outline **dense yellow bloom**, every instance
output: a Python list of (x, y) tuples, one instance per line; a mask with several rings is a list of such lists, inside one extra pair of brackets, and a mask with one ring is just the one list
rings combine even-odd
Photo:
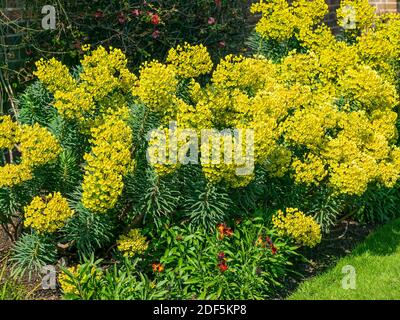
[[(79, 294), (79, 290), (77, 286), (73, 281), (70, 276), (63, 271), (59, 274), (58, 279), (61, 289), (64, 294), (73, 294), (77, 295)], [(77, 266), (73, 266), (68, 268), (68, 270), (75, 278), (78, 274)]]
[(9, 150), (13, 149), (14, 145), (19, 142), (20, 138), (20, 128), (18, 124), (19, 123), (14, 122), (10, 116), (0, 116), (0, 149), (9, 149)]
[[(126, 104), (125, 94), (131, 92), (137, 81), (136, 76), (127, 70), (127, 59), (120, 49), (110, 48), (109, 52), (101, 46), (90, 53), (87, 53), (81, 62), (82, 66), (82, 70), (77, 81), (69, 74), (67, 67), (54, 59), (52, 59), (46, 62), (42, 60), (37, 63), (38, 70), (35, 74), (45, 85), (50, 91), (54, 93), (55, 101), (54, 105), (61, 115), (68, 119), (76, 119), (82, 124), (82, 128), (86, 132), (105, 111), (105, 104), (107, 109), (117, 110)], [(118, 96), (118, 101), (109, 102), (109, 96)]]
[(158, 112), (164, 114), (175, 114), (174, 99), (177, 92), (177, 87), (178, 83), (176, 69), (171, 65), (165, 65), (157, 61), (147, 62), (141, 67), (138, 85), (134, 92), (149, 109), (154, 112)]
[[(188, 138), (177, 137), (180, 142), (171, 145), (167, 123), (177, 121), (179, 133), (184, 129), (191, 129), (198, 134), (204, 129), (254, 129), (254, 150), (249, 154), (238, 154), (239, 158), (263, 167), (271, 176), (278, 177), (290, 174), (295, 182), (318, 185), (325, 184), (337, 193), (360, 195), (372, 184), (392, 186), (400, 176), (399, 153), (395, 144), (398, 134), (396, 126), (398, 97), (397, 93), (400, 52), (400, 19), (393, 15), (373, 16), (373, 8), (364, 0), (345, 0), (338, 12), (340, 18), (344, 18), (344, 8), (352, 5), (356, 12), (357, 31), (350, 34), (352, 41), (343, 41), (336, 37), (322, 20), (328, 9), (324, 0), (296, 0), (289, 3), (282, 0), (261, 1), (252, 6), (252, 11), (263, 14), (255, 30), (266, 40), (276, 40), (283, 46), (291, 46), (291, 40), (299, 44), (301, 51), (293, 50), (279, 61), (272, 62), (261, 55), (250, 57), (228, 55), (213, 69), (210, 57), (205, 47), (185, 44), (170, 50), (166, 63), (155, 61), (145, 63), (140, 70), (138, 79), (126, 69), (126, 57), (119, 50), (98, 48), (82, 60), (83, 71), (75, 81), (62, 65), (54, 60), (48, 63), (48, 70), (56, 70), (66, 78), (61, 80), (50, 74), (44, 74), (45, 62), (38, 63), (38, 75), (53, 91), (56, 99), (55, 106), (63, 116), (80, 120), (92, 135), (93, 150), (85, 157), (87, 164), (83, 185), (85, 206), (95, 211), (102, 212), (114, 207), (123, 188), (123, 177), (132, 163), (129, 151), (132, 147), (125, 121), (128, 116), (128, 92), (160, 118), (160, 130), (167, 138), (152, 136), (149, 145), (151, 164), (159, 176), (172, 173), (181, 165), (178, 154), (182, 146), (188, 143)], [(237, 174), (238, 164), (225, 162), (221, 153), (221, 163), (201, 161), (200, 165), (207, 180), (213, 183), (226, 183), (233, 187), (242, 187), (253, 181), (253, 174), (242, 176)], [(8, 134), (2, 137), (0, 132), (0, 144), (11, 147), (15, 144)], [(211, 79), (206, 85), (193, 78), (212, 72)], [(201, 146), (200, 155), (209, 147), (207, 143)], [(120, 127), (120, 135), (113, 131)], [(163, 144), (165, 149), (155, 148)]]
[(37, 123), (32, 126), (26, 125), (20, 125), (12, 120), (10, 116), (4, 116), (0, 118), (0, 148), (8, 149), (12, 152), (16, 149), (22, 154), (18, 163), (7, 163), (3, 166), (0, 166), (0, 187), (12, 187), (29, 180), (33, 178), (32, 170), (37, 167), (43, 165), (56, 159), (61, 151), (61, 148), (56, 138), (46, 129), (41, 127)]
[(394, 85), (383, 79), (378, 73), (368, 66), (363, 66), (356, 69), (349, 69), (339, 80), (339, 91), (343, 97), (353, 104), (359, 105), (361, 108), (369, 111), (377, 109), (393, 109), (397, 104), (398, 98), (395, 85)]
[(192, 46), (187, 43), (186, 42), (183, 46), (179, 45), (175, 48), (170, 49), (168, 56), (166, 61), (175, 67), (177, 75), (187, 78), (196, 77), (209, 73), (212, 69), (213, 66), (210, 55), (207, 49), (202, 45), (198, 45)]
[(131, 158), (132, 136), (132, 131), (121, 116), (117, 115), (106, 116), (103, 124), (97, 127), (91, 128), (92, 138), (90, 141), (93, 145), (91, 152), (83, 156), (86, 161), (85, 173), (82, 188), (83, 189), (82, 202), (85, 207), (96, 212), (104, 212), (114, 207), (122, 193), (123, 187), (123, 177), (128, 171), (132, 169), (133, 163)]
[(181, 166), (182, 154), (179, 154), (179, 150), (183, 147), (185, 137), (182, 136), (182, 132), (179, 128), (175, 128), (171, 131), (170, 128), (159, 128), (150, 133), (150, 137), (148, 151), (148, 159), (150, 164), (154, 169), (158, 176), (163, 176), (171, 174)]
[(285, 213), (283, 211), (279, 210), (275, 216), (273, 216), (272, 221), (273, 225), (277, 230), (280, 235), (290, 237), (298, 243), (304, 246), (313, 247), (320, 243), (322, 238), (320, 225), (311, 217), (306, 215), (302, 212), (296, 208), (286, 208)]
[(292, 152), (284, 147), (278, 146), (269, 154), (267, 160), (262, 164), (265, 168), (272, 177), (282, 177), (289, 171), (292, 160)]
[(328, 172), (325, 168), (325, 164), (320, 158), (313, 154), (308, 154), (304, 162), (299, 160), (294, 161), (292, 165), (295, 170), (295, 180), (299, 183), (314, 184), (318, 185), (326, 176)]
[(32, 171), (30, 167), (23, 164), (7, 164), (4, 166), (0, 167), (0, 188), (7, 187), (12, 187), (20, 184), (33, 178)]
[(139, 229), (131, 229), (127, 235), (121, 235), (117, 241), (117, 246), (118, 250), (122, 252), (124, 256), (128, 257), (132, 257), (142, 254), (146, 251), (148, 247), (148, 243), (145, 238), (141, 233)]
[(67, 92), (72, 89), (76, 86), (76, 82), (73, 78), (69, 72), (67, 67), (60, 62), (53, 58), (45, 62), (42, 58), (36, 63), (37, 71), (34, 72), (34, 75), (38, 77), (49, 90), (53, 93), (55, 93), (60, 90)]
[(60, 145), (56, 138), (46, 129), (37, 124), (35, 124), (32, 126), (23, 125), (21, 128), (22, 130), (20, 141), (20, 150), (22, 154), (22, 162), (31, 167), (39, 166), (54, 160), (56, 159), (61, 151)]
[(67, 201), (58, 191), (43, 198), (39, 197), (35, 197), (29, 205), (25, 207), (24, 211), (25, 219), (24, 223), (27, 227), (29, 226), (41, 233), (47, 232), (52, 233), (57, 231), (65, 225), (66, 221), (74, 215), (74, 211), (69, 208)]
[(201, 146), (200, 146), (202, 170), (207, 180), (213, 183), (217, 183), (224, 182), (228, 185), (234, 188), (244, 187), (250, 183), (254, 178), (254, 151), (251, 145), (252, 142), (249, 138), (246, 131), (236, 132), (237, 136), (236, 138), (233, 132), (227, 130), (226, 134), (215, 130), (203, 133)]
[(256, 26), (255, 30), (262, 36), (267, 39), (271, 39), (279, 41), (286, 41), (293, 37), (298, 35), (298, 32), (302, 32), (306, 30), (311, 30), (313, 26), (320, 22), (327, 12), (328, 7), (323, 0), (314, 0), (310, 1), (304, 0), (293, 0), (290, 5), (286, 0), (273, 0), (268, 2), (261, 0), (260, 2), (252, 5), (251, 10), (252, 13), (262, 13), (262, 17)]

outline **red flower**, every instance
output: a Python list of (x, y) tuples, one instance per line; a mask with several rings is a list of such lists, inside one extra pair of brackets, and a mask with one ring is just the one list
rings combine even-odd
[(217, 228), (219, 232), (219, 239), (222, 240), (224, 236), (224, 232), (226, 225), (224, 224), (219, 224), (218, 223)]
[(152, 14), (151, 21), (152, 24), (154, 25), (158, 25), (160, 22), (160, 18), (158, 14)]
[(104, 17), (104, 14), (101, 10), (97, 10), (94, 15), (95, 18), (98, 19)]
[(216, 23), (216, 19), (213, 17), (209, 17), (208, 22), (209, 25), (212, 25)]
[(233, 230), (231, 228), (227, 228), (224, 230), (224, 234), (229, 237), (231, 237), (233, 234)]
[(155, 30), (152, 34), (152, 36), (155, 40), (156, 39), (160, 36), (160, 31), (159, 30)]
[(138, 16), (142, 13), (141, 12), (139, 9), (133, 9), (135, 10), (131, 10), (131, 14), (137, 17)]
[(164, 266), (159, 263), (153, 263), (152, 265), (152, 269), (154, 272), (158, 272), (159, 273), (163, 271), (164, 270)]
[(227, 266), (225, 261), (220, 262), (218, 265), (217, 265), (221, 272), (225, 272), (228, 268), (228, 266)]
[(273, 255), (275, 255), (277, 252), (278, 251), (276, 247), (273, 243), (270, 237), (268, 236), (266, 236), (266, 241), (268, 244), (270, 248)]
[(215, 0), (215, 5), (219, 8), (221, 8), (221, 0)]
[(227, 44), (223, 41), (220, 41), (218, 44), (218, 45), (220, 48), (224, 48), (226, 45)]
[(223, 236), (227, 236), (229, 237), (233, 235), (233, 230), (230, 228), (224, 223), (216, 225), (219, 232), (219, 239), (221, 240), (225, 237)]

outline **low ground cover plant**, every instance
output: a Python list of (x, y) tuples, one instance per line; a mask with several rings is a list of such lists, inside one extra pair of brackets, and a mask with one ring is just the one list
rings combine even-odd
[[(63, 267), (59, 281), (66, 299), (161, 299), (165, 298), (260, 299), (269, 297), (284, 281), (302, 246), (315, 247), (338, 219), (351, 216), (363, 220), (384, 220), (395, 216), (398, 197), (396, 186), (400, 173), (397, 122), (398, 89), (397, 76), (400, 45), (396, 39), (400, 25), (397, 15), (376, 16), (366, 1), (345, 2), (338, 10), (339, 19), (346, 5), (352, 5), (356, 12), (355, 29), (346, 29), (337, 37), (321, 21), (328, 8), (323, 0), (307, 1), (299, 0), (289, 4), (283, 1), (259, 2), (251, 10), (263, 14), (249, 43), (255, 50), (251, 56), (228, 55), (215, 66), (205, 46), (186, 43), (170, 49), (165, 61), (151, 60), (143, 64), (137, 73), (130, 71), (127, 58), (120, 49), (84, 46), (86, 53), (79, 66), (71, 70), (55, 59), (37, 61), (37, 80), (20, 98), (18, 114), (0, 117), (0, 148), (5, 151), (1, 158), (0, 201), (2, 227), (16, 239), (13, 258), (15, 273), (22, 274), (68, 256), (69, 267)], [(209, 150), (215, 151), (215, 140), (219, 146), (220, 162), (205, 158)]]

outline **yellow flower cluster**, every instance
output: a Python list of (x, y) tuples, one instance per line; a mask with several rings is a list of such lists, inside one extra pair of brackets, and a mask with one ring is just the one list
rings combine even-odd
[[(82, 60), (83, 71), (78, 80), (74, 80), (63, 66), (55, 61), (38, 63), (38, 75), (55, 94), (57, 107), (62, 114), (79, 118), (93, 128), (101, 128), (110, 118), (126, 117), (128, 91), (151, 112), (156, 113), (161, 119), (160, 130), (166, 133), (167, 140), (153, 136), (150, 142), (150, 148), (165, 142), (166, 162), (152, 164), (159, 175), (168, 174), (180, 166), (167, 158), (176, 151), (169, 149), (167, 122), (176, 121), (179, 129), (192, 129), (199, 134), (202, 129), (254, 129), (254, 154), (239, 154), (240, 158), (254, 158), (255, 165), (263, 166), (271, 176), (280, 177), (290, 173), (296, 182), (315, 185), (326, 184), (337, 193), (360, 195), (373, 183), (392, 187), (400, 175), (400, 148), (395, 144), (398, 137), (396, 108), (398, 104), (398, 62), (400, 58), (400, 19), (392, 14), (376, 18), (366, 0), (346, 0), (339, 11), (348, 6), (356, 7), (356, 23), (362, 32), (355, 32), (351, 42), (339, 41), (326, 25), (320, 22), (328, 9), (324, 0), (296, 0), (289, 3), (282, 0), (271, 0), (254, 4), (251, 11), (263, 13), (256, 29), (266, 40), (279, 40), (283, 46), (295, 36), (303, 50), (291, 52), (275, 64), (262, 56), (246, 57), (229, 55), (222, 60), (212, 73), (209, 83), (204, 84), (194, 78), (212, 72), (213, 66), (205, 47), (186, 44), (170, 50), (166, 63), (155, 61), (145, 63), (140, 70), (138, 79), (126, 69), (126, 58), (114, 48), (108, 53), (101, 47)], [(108, 142), (103, 133), (93, 133), (93, 151), (84, 157), (88, 163), (84, 180), (84, 204), (95, 211), (104, 211), (114, 206), (123, 188), (122, 178), (128, 165), (130, 144), (123, 137), (131, 136), (126, 125), (114, 123), (105, 124), (104, 130), (115, 131), (120, 125), (121, 133), (110, 133), (114, 142)], [(213, 183), (227, 183), (234, 187), (242, 187), (251, 182), (254, 175), (237, 176), (238, 164), (222, 163), (202, 163), (203, 174)], [(52, 75), (52, 69), (64, 75), (62, 80)], [(161, 156), (155, 148), (149, 155), (155, 158)], [(119, 159), (113, 151), (116, 145), (122, 155)], [(6, 146), (12, 143), (3, 139)]]
[(179, 45), (175, 48), (170, 49), (168, 56), (166, 61), (175, 67), (176, 73), (180, 76), (186, 78), (192, 78), (209, 73), (212, 69), (213, 65), (211, 58), (206, 48), (202, 45), (192, 46), (187, 43), (186, 42), (183, 46)]
[(158, 128), (160, 129), (151, 132), (150, 137), (148, 151), (147, 149), (149, 162), (154, 169), (158, 176), (163, 176), (168, 175), (172, 173), (179, 168), (181, 164), (182, 154), (179, 154), (179, 150), (183, 147), (184, 138), (182, 132), (179, 128), (175, 128), (173, 133), (169, 128)]
[(72, 275), (72, 277), (63, 271), (58, 275), (58, 281), (60, 285), (61, 289), (64, 294), (70, 294), (79, 295), (81, 290), (78, 288), (84, 286), (92, 279), (100, 280), (103, 274), (102, 270), (93, 266), (90, 271), (90, 273), (86, 272), (81, 272), (82, 265), (78, 265), (67, 268), (68, 272)]
[(10, 116), (0, 116), (0, 149), (9, 149), (9, 150), (13, 149), (15, 144), (20, 140), (20, 128), (18, 124), (19, 123), (14, 122)]
[[(127, 59), (120, 49), (110, 48), (109, 52), (101, 46), (85, 56), (81, 63), (83, 71), (79, 75), (78, 81), (72, 77), (66, 67), (54, 59), (47, 61), (40, 60), (37, 64), (37, 70), (35, 74), (54, 95), (55, 99), (54, 106), (64, 118), (77, 120), (82, 124), (82, 128), (87, 131), (89, 127), (97, 124), (96, 119), (104, 113), (110, 113), (114, 112), (126, 104), (126, 100), (125, 95), (132, 90), (137, 80), (136, 76), (127, 69)], [(117, 104), (115, 100), (119, 100)]]
[(91, 152), (83, 156), (86, 162), (85, 173), (82, 187), (83, 191), (82, 198), (82, 202), (85, 207), (95, 212), (101, 213), (113, 208), (116, 204), (123, 190), (123, 177), (128, 171), (132, 170), (134, 164), (131, 158), (132, 136), (132, 131), (124, 119), (121, 115), (108, 115), (105, 119), (103, 124), (97, 127), (91, 128), (92, 138), (90, 141), (93, 146)]
[(67, 201), (58, 191), (43, 198), (39, 197), (35, 197), (29, 205), (25, 207), (24, 211), (25, 213), (25, 219), (24, 223), (26, 227), (31, 227), (40, 233), (52, 233), (57, 231), (65, 225), (66, 221), (74, 215), (74, 211), (69, 208)]
[[(79, 294), (79, 290), (77, 286), (73, 281), (69, 275), (63, 271), (59, 274), (58, 279), (61, 289), (64, 294), (73, 294), (77, 295)], [(73, 266), (68, 268), (68, 270), (75, 278), (78, 274), (78, 271), (79, 265), (77, 266)]]
[[(231, 133), (225, 136), (217, 131), (213, 131), (202, 135), (202, 143), (200, 148), (201, 154), (201, 163), (203, 172), (207, 180), (215, 184), (223, 181), (233, 188), (243, 187), (249, 184), (254, 178), (254, 163), (252, 159), (254, 159), (254, 150), (249, 149), (246, 143), (246, 136), (243, 132), (241, 137), (236, 139)], [(245, 174), (239, 174), (241, 170), (246, 170)]]
[(117, 246), (118, 250), (122, 252), (125, 257), (133, 257), (137, 255), (143, 254), (148, 248), (148, 244), (145, 237), (141, 234), (140, 229), (131, 229), (127, 235), (121, 235), (117, 242)]
[(314, 184), (318, 185), (326, 176), (328, 173), (326, 169), (323, 161), (314, 154), (310, 154), (306, 156), (306, 160), (303, 162), (299, 160), (295, 160), (292, 165), (295, 170), (295, 178), (296, 182), (301, 183), (310, 184)]
[(138, 83), (138, 87), (134, 89), (134, 92), (149, 109), (154, 112), (160, 113), (163, 115), (169, 115), (173, 116), (175, 112), (174, 102), (177, 91), (178, 81), (177, 76), (177, 72), (173, 66), (174, 65), (165, 65), (156, 61), (147, 62), (142, 66)]
[(22, 162), (31, 167), (39, 166), (47, 163), (53, 160), (55, 160), (61, 151), (61, 147), (57, 140), (46, 128), (42, 127), (38, 124), (34, 124), (33, 126), (22, 125), (22, 131), (20, 141), (20, 150), (22, 154)]
[[(398, 149), (394, 144), (397, 137), (395, 109), (398, 97), (393, 79), (380, 73), (383, 68), (372, 59), (372, 49), (361, 54), (361, 45), (363, 41), (378, 48), (381, 42), (371, 36), (367, 41), (363, 33), (354, 44), (348, 44), (335, 38), (327, 26), (312, 27), (322, 16), (326, 6), (323, 1), (296, 1), (289, 5), (285, 2), (273, 9), (274, 2), (261, 2), (253, 6), (253, 11), (266, 13), (265, 19), (281, 5), (292, 17), (283, 24), (293, 21), (302, 26), (290, 30), (309, 50), (304, 52), (292, 52), (279, 63), (275, 64), (261, 56), (250, 58), (230, 55), (221, 61), (212, 74), (210, 83), (202, 86), (192, 78), (195, 74), (181, 73), (179, 63), (165, 65), (155, 61), (143, 70), (139, 80), (141, 91), (147, 93), (139, 98), (153, 110), (162, 113), (164, 124), (171, 120), (176, 120), (179, 128), (192, 128), (198, 131), (205, 128), (234, 128), (254, 130), (254, 162), (263, 166), (271, 176), (280, 177), (290, 172), (297, 183), (316, 184), (326, 183), (338, 193), (361, 195), (371, 182), (391, 186), (400, 174), (400, 169), (395, 169), (400, 160)], [(253, 175), (239, 177), (236, 173), (237, 164), (222, 163), (202, 163), (202, 169), (207, 179), (214, 183), (226, 182), (233, 187), (241, 187), (251, 183)], [(400, 23), (395, 22), (379, 23), (376, 28), (388, 44), (394, 37), (395, 30), (400, 30)], [(177, 73), (186, 80), (189, 97), (184, 101), (177, 95)], [(166, 163), (157, 165), (156, 171), (162, 174), (170, 173), (179, 166)], [(385, 67), (389, 69), (396, 56), (394, 48)], [(259, 28), (266, 28), (262, 18), (259, 23)], [(153, 140), (153, 147), (161, 142)], [(199, 60), (199, 67), (204, 64)], [(208, 148), (206, 144), (200, 148)]]
[(33, 169), (56, 159), (61, 151), (61, 148), (56, 138), (46, 129), (36, 124), (32, 126), (26, 125), (20, 125), (12, 120), (10, 116), (0, 116), (0, 149), (9, 149), (11, 154), (16, 148), (21, 154), (19, 163), (8, 163), (0, 167), (0, 188), (5, 187), (12, 187), (21, 183), (29, 180), (33, 177), (32, 173)]
[(262, 18), (256, 26), (256, 31), (265, 38), (280, 41), (285, 41), (295, 36), (300, 32), (304, 32), (312, 29), (312, 27), (321, 21), (327, 12), (328, 8), (324, 0), (314, 0), (310, 1), (306, 0), (295, 0), (290, 3), (284, 0), (273, 0), (267, 2), (263, 0), (258, 3), (253, 4), (251, 8), (251, 13), (262, 13)]
[(69, 72), (68, 68), (60, 62), (53, 58), (47, 61), (41, 59), (36, 63), (37, 71), (34, 72), (34, 75), (38, 77), (48, 89), (48, 90), (54, 94), (60, 90), (66, 92), (73, 89), (76, 85), (76, 82), (73, 78)]
[(279, 210), (276, 215), (273, 216), (272, 221), (273, 225), (277, 230), (280, 235), (290, 237), (294, 240), (299, 244), (304, 246), (313, 247), (320, 243), (322, 238), (321, 229), (320, 225), (311, 217), (307, 216), (296, 208), (286, 208), (285, 213), (283, 211)]

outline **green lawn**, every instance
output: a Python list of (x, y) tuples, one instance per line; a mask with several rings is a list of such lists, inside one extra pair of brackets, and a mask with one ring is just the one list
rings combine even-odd
[[(370, 299), (400, 299), (400, 218), (381, 227), (372, 234), (349, 255), (341, 259), (335, 267), (301, 284), (295, 293), (290, 296), (289, 299), (297, 300), (322, 299), (357, 299), (361, 300)], [(342, 279), (347, 275), (342, 272), (342, 268), (347, 265), (354, 266), (356, 274), (355, 281), (356, 289), (343, 289), (342, 284)]]

